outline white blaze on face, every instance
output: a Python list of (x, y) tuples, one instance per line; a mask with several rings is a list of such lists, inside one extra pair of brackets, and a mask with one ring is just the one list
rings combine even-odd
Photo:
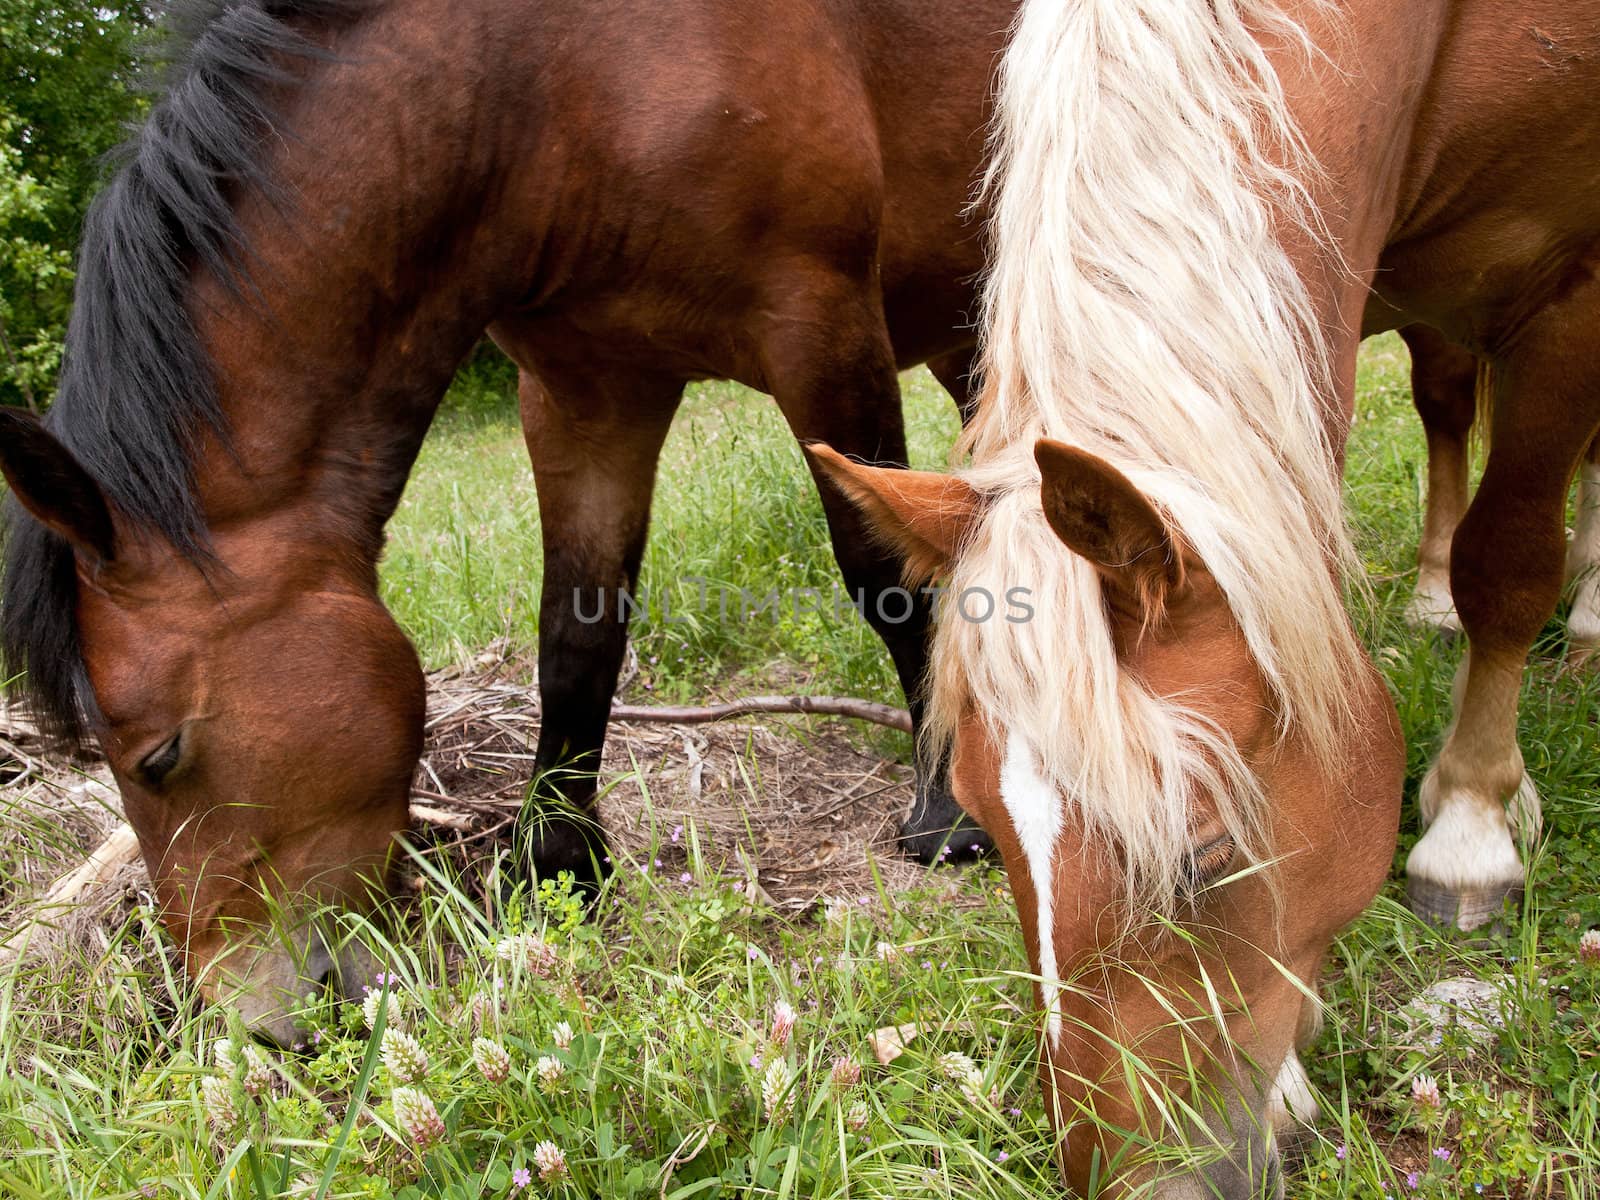
[(1052, 1045), (1058, 1044), (1061, 1030), (1056, 954), (1053, 933), (1054, 901), (1052, 885), (1053, 853), (1062, 828), (1062, 805), (1058, 793), (1040, 776), (1035, 756), (1024, 739), (1016, 734), (1008, 736), (999, 778), (1001, 797), (1026, 859), (1035, 896), (1041, 989), (1047, 1017), (1047, 1029)]

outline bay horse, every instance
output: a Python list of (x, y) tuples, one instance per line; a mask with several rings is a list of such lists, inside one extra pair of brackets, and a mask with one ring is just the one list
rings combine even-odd
[[(1418, 579), (1405, 613), (1412, 627), (1435, 629), (1453, 637), (1461, 632), (1460, 620), (1455, 611), (1450, 584), (1450, 547), (1469, 500), (1470, 439), (1475, 423), (1490, 417), (1478, 412), (1480, 363), (1470, 351), (1452, 345), (1427, 326), (1411, 326), (1399, 331), (1410, 352), (1413, 399), (1427, 438), (1427, 481), (1423, 530), (1418, 551)], [(1567, 619), (1569, 664), (1579, 668), (1589, 662), (1600, 647), (1600, 439), (1589, 446), (1579, 473), (1575, 528), (1568, 547), (1565, 573), (1572, 600)]]
[(1491, 364), (1493, 427), (1486, 470), (1453, 542), (1450, 583), (1469, 646), (1449, 735), (1420, 789), (1427, 830), (1407, 859), (1408, 889), (1423, 910), (1469, 926), (1523, 885), (1517, 838), (1537, 817), (1516, 736), (1517, 691), (1530, 646), (1561, 594), (1566, 488), (1600, 424), (1600, 365), (1591, 336), (1599, 310), (1600, 3), (1538, 0), (1511, 9), (1481, 0), (1026, 0), (1001, 70), (991, 185), (995, 257), (985, 289), (983, 391), (956, 474), (882, 472), (818, 446), (812, 457), (903, 552), (914, 576), (937, 575), (948, 590), (1030, 586), (1036, 618), (1025, 624), (940, 621), (932, 654), (929, 732), (952, 750), (954, 792), (996, 839), (1016, 898), (1043, 1017), (1041, 1072), (1065, 1181), (1081, 1195), (1246, 1198), (1284, 1193), (1269, 1116), (1274, 1091), (1297, 1092), (1294, 1049), (1316, 1020), (1311, 987), (1332, 938), (1384, 882), (1396, 843), (1405, 757), (1394, 705), (1343, 611), (1343, 585), (1360, 575), (1341, 513), (1340, 479), (1362, 336), (1421, 323)]
[[(515, 361), (545, 545), (539, 671), (542, 722), (525, 846), (538, 870), (595, 879), (608, 861), (594, 815), (595, 777), (626, 633), (616, 593), (639, 573), (657, 458), (687, 380), (728, 377), (773, 394), (792, 430), (881, 463), (905, 464), (897, 369), (923, 361), (967, 405), (983, 228), (968, 210), (983, 159), (992, 75), (1015, 0), (890, 0), (860, 7), (821, 0), (696, 0), (579, 5), (520, 0), (229, 0), (177, 6), (193, 38), (86, 222), (61, 391), (44, 425), (0, 414), (0, 463), (12, 489), (3, 614), (6, 663), (43, 719), (71, 738), (90, 731), (106, 754), (171, 931), (209, 996), (227, 981), (252, 1024), (283, 1041), (293, 1036), (278, 1000), (338, 974), (336, 955), (309, 930), (281, 945), (254, 932), (270, 896), (366, 904), (369, 875), (383, 878), (423, 739), (424, 681), (414, 650), (376, 596), (383, 533), (452, 371), (487, 330)], [(928, 611), (878, 602), (900, 573), (849, 504), (830, 492), (823, 502), (843, 578), (886, 643), (919, 724)], [(922, 859), (935, 859), (958, 813), (938, 768), (923, 773), (903, 839)], [(969, 828), (952, 840), (956, 855), (985, 835)], [(233, 930), (235, 954), (213, 970)]]

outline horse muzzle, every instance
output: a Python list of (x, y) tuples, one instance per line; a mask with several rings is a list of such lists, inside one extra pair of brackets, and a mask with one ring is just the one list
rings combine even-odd
[(210, 1002), (237, 1009), (249, 1034), (287, 1050), (308, 1039), (297, 1022), (297, 1014), (306, 1007), (308, 997), (346, 999), (359, 995), (362, 982), (370, 983), (379, 969), (378, 959), (361, 941), (348, 941), (335, 949), (321, 931), (312, 926), (296, 940), (283, 936), (269, 945), (236, 945), (206, 973), (212, 977), (201, 987)]

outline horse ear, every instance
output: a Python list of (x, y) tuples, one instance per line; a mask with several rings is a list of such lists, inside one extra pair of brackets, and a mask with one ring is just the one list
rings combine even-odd
[(1113, 602), (1147, 621), (1160, 615), (1170, 592), (1183, 584), (1182, 558), (1166, 524), (1149, 500), (1121, 473), (1100, 457), (1051, 439), (1039, 439), (1034, 453), (1041, 472), (1041, 500), (1048, 524), (1069, 548), (1095, 566), (1105, 581)]
[(111, 513), (99, 486), (65, 446), (46, 430), (36, 417), (13, 408), (0, 408), (0, 469), (18, 502), (37, 520), (70, 543), (78, 552), (106, 562), (113, 558), (115, 536)]
[(803, 447), (820, 482), (824, 480), (856, 505), (876, 534), (900, 554), (906, 564), (907, 578), (924, 581), (943, 574), (981, 509), (978, 493), (958, 477), (943, 473), (873, 467), (853, 462), (821, 442), (812, 442)]

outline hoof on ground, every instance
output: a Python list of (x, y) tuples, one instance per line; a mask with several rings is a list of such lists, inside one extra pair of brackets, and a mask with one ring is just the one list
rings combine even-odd
[(1478, 929), (1503, 915), (1508, 901), (1520, 906), (1524, 888), (1522, 880), (1476, 888), (1448, 887), (1414, 875), (1407, 879), (1407, 903), (1412, 912), (1434, 926), (1469, 932)]
[(919, 778), (916, 788), (916, 798), (911, 812), (899, 828), (898, 841), (902, 851), (924, 865), (949, 864), (971, 861), (990, 854), (994, 848), (992, 839), (960, 806), (946, 788), (937, 783), (929, 784)]
[(1406, 626), (1421, 634), (1429, 635), (1444, 647), (1453, 649), (1464, 637), (1464, 631), (1452, 609), (1449, 615), (1450, 621), (1446, 623), (1427, 617), (1414, 617), (1408, 609), (1406, 616)]
[(982, 828), (964, 816), (954, 826), (929, 830), (913, 827), (909, 822), (900, 828), (899, 843), (904, 853), (925, 865), (951, 864), (974, 861), (993, 852), (993, 842)]
[(1447, 591), (1441, 596), (1419, 589), (1412, 597), (1405, 610), (1404, 619), (1407, 626), (1420, 632), (1432, 632), (1447, 645), (1453, 645), (1463, 632), (1462, 624)]
[(1574, 638), (1569, 638), (1566, 665), (1569, 670), (1596, 669), (1596, 655), (1600, 650), (1600, 643)]
[(521, 813), (513, 839), (511, 852), (504, 861), (502, 876), (504, 888), (509, 889), (522, 882), (534, 887), (539, 880), (554, 879), (562, 872), (570, 872), (574, 881), (574, 892), (590, 900), (612, 871), (602, 828), (594, 820), (579, 812), (535, 810)]

